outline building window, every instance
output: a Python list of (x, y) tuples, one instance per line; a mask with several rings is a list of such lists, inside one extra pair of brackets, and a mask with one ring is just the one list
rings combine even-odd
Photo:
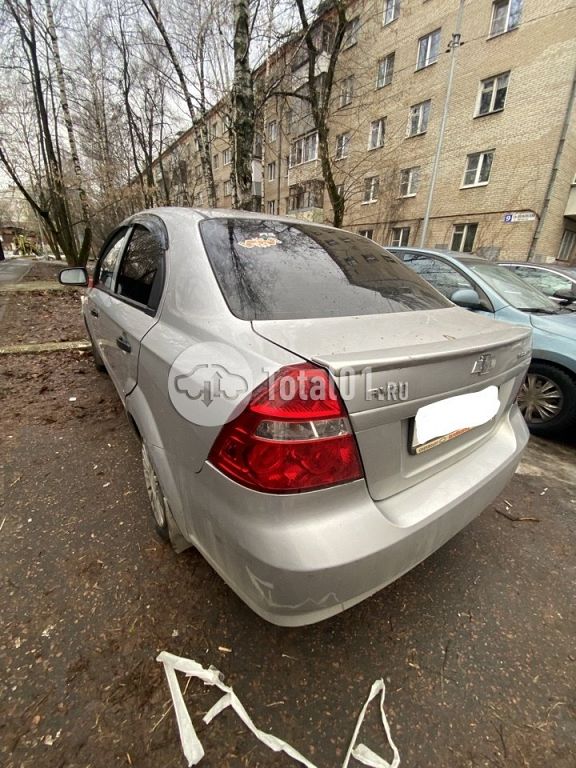
[(289, 188), (289, 210), (299, 210), (311, 208), (322, 208), (324, 195), (324, 183), (318, 180), (311, 180)]
[(570, 262), (576, 258), (576, 231), (564, 230), (557, 258), (560, 261)]
[(494, 0), (492, 8), (492, 14), (490, 32), (490, 36), (494, 36), (502, 34), (511, 30), (519, 26), (521, 19), (523, 0)]
[(232, 192), (232, 184), (231, 180), (226, 180), (228, 181), (225, 181), (223, 186), (224, 190), (224, 196), (231, 196)]
[(219, 126), (217, 121), (214, 121), (211, 126), (211, 137), (216, 137), (218, 136), (218, 132)]
[(274, 181), (276, 177), (276, 161), (267, 164), (267, 180), (270, 181)]
[(461, 252), (472, 252), (477, 231), (478, 225), (477, 223), (468, 223), (464, 224), (454, 224), (451, 243), (451, 250)]
[(369, 144), (368, 146), (369, 150), (378, 148), (384, 145), (385, 136), (386, 118), (379, 118), (378, 120), (372, 121), (370, 125)]
[(219, 165), (219, 154), (217, 153), (213, 155), (213, 167), (214, 169), (218, 169)]
[(342, 80), (340, 84), (339, 107), (341, 108), (348, 105), (352, 102), (354, 87), (354, 75), (346, 77)]
[(509, 79), (509, 71), (481, 81), (477, 109), (477, 116), (484, 115), (500, 111), (504, 109)]
[(267, 123), (267, 138), (269, 142), (274, 142), (277, 138), (277, 120), (272, 120)]
[(267, 213), (273, 215), (277, 214), (276, 213), (276, 202), (277, 201), (273, 200), (272, 201), (268, 201), (267, 206)]
[(358, 16), (347, 23), (342, 40), (341, 47), (341, 51), (352, 46), (357, 43), (360, 21)]
[(400, 0), (384, 0), (383, 15), (383, 25), (389, 24), (393, 21), (398, 18), (400, 10)]
[(412, 197), (416, 195), (420, 182), (421, 168), (418, 166), (401, 170), (400, 179), (400, 197)]
[(373, 240), (374, 229), (362, 229), (357, 233), (361, 236), (365, 237), (365, 238)]
[(350, 141), (350, 133), (345, 133), (337, 136), (336, 139), (336, 148), (335, 159), (342, 159), (348, 156), (348, 153)]
[(431, 100), (428, 100), (421, 103), (414, 105), (410, 108), (407, 134), (409, 137), (419, 135), (424, 133), (427, 131), (431, 106)]
[(376, 88), (381, 88), (391, 83), (393, 76), (395, 57), (394, 51), (379, 61), (377, 75)]
[(441, 29), (437, 29), (431, 33), (424, 36), (419, 39), (418, 48), (417, 65), (416, 69), (422, 69), (436, 62), (439, 54)]
[(379, 176), (372, 176), (364, 179), (364, 189), (363, 202), (366, 203), (374, 202), (378, 199), (379, 187)]
[(408, 246), (409, 242), (410, 231), (410, 227), (396, 227), (392, 229), (392, 246), (402, 247), (404, 246)]
[(484, 185), (488, 183), (493, 162), (494, 150), (483, 152), (470, 154), (467, 156), (465, 172), (462, 186), (465, 187)]
[(222, 154), (223, 154), (223, 165), (225, 166), (231, 164), (231, 149), (225, 149)]
[(316, 131), (292, 141), (290, 159), (290, 167), (302, 164), (317, 159), (318, 143), (318, 135)]

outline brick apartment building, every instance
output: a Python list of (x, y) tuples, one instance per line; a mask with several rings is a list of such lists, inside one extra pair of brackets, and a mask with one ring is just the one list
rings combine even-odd
[[(576, 9), (572, 0), (466, 0), (459, 18), (460, 0), (359, 0), (349, 5), (349, 27), (338, 59), (330, 116), (330, 133), (335, 177), (345, 201), (344, 227), (386, 244), (420, 245), (433, 167), (442, 122), (451, 60), (455, 56), (453, 83), (424, 244), (476, 252), (494, 258), (576, 261), (576, 116), (573, 108), (576, 77)], [(314, 221), (331, 221), (331, 206), (322, 177), (316, 136), (306, 101), (277, 95), (266, 102), (254, 159), (254, 187), (265, 213), (294, 215)], [(207, 201), (191, 130), (169, 147), (155, 163), (156, 182), (169, 190), (169, 203), (200, 206)], [(210, 118), (213, 166), (220, 208), (231, 206), (231, 151), (224, 123), (216, 108)], [(291, 45), (276, 53), (268, 72), (282, 67), (283, 92), (306, 86), (307, 67), (305, 49)], [(329, 11), (314, 30), (320, 47), (330, 48), (332, 28)], [(317, 73), (321, 78), (327, 57), (318, 57)]]

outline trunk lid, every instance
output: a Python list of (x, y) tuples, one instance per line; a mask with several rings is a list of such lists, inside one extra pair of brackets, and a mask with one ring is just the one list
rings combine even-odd
[[(261, 321), (252, 321), (253, 329), (259, 335), (307, 360), (327, 368), (332, 374), (346, 403), (359, 446), (369, 490), (374, 499), (381, 500), (405, 489), (469, 453), (488, 438), (508, 412), (529, 364), (531, 348), (531, 333), (529, 329), (486, 319), (455, 307), (443, 309), (356, 317)], [(488, 422), (416, 454), (413, 446), (415, 417), (420, 408), (448, 398), (482, 391), (491, 386), (497, 387), (500, 404), (496, 415)], [(450, 411), (454, 406), (449, 402), (446, 407)]]

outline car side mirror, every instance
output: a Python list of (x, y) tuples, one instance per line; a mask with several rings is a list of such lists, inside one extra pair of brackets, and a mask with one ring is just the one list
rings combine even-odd
[(461, 288), (454, 291), (450, 297), (451, 301), (461, 307), (472, 310), (486, 309), (479, 295), (476, 290), (468, 288)]
[(87, 286), (88, 284), (88, 274), (86, 269), (82, 267), (75, 267), (61, 270), (58, 277), (59, 281), (62, 285)]
[(576, 300), (576, 294), (569, 289), (559, 289), (553, 294), (553, 298), (557, 299), (561, 301), (565, 304), (573, 304)]

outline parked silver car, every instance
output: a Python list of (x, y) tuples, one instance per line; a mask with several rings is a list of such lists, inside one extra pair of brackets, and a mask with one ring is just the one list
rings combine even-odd
[[(104, 245), (82, 307), (97, 366), (107, 369), (142, 442), (144, 469), (157, 528), (179, 550), (193, 544), (240, 597), (263, 618), (280, 625), (302, 625), (322, 620), (368, 597), (422, 561), (466, 525), (502, 491), (515, 470), (529, 433), (514, 402), (530, 361), (531, 331), (477, 317), (454, 305), (382, 247), (358, 235), (293, 219), (235, 212), (166, 208), (141, 213), (122, 222)], [(60, 275), (64, 284), (84, 284), (87, 272), (71, 268)]]
[(563, 264), (527, 262), (498, 262), (514, 274), (523, 279), (537, 289), (541, 291), (561, 304), (572, 305), (576, 303), (576, 267)]

